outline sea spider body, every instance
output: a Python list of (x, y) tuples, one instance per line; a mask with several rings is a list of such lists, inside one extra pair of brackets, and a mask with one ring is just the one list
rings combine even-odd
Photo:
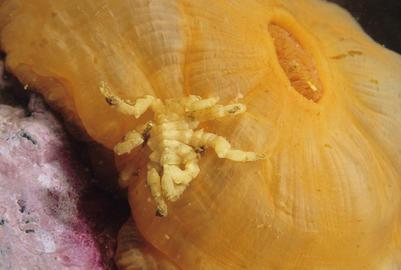
[(151, 150), (150, 161), (147, 166), (147, 182), (157, 206), (157, 215), (166, 216), (168, 211), (165, 199), (174, 201), (178, 199), (192, 180), (200, 173), (199, 164), (200, 154), (208, 147), (213, 148), (219, 158), (225, 158), (236, 161), (254, 161), (265, 157), (252, 152), (231, 149), (231, 145), (225, 138), (212, 133), (206, 132), (202, 129), (196, 130), (200, 122), (211, 120), (229, 115), (235, 115), (245, 112), (246, 106), (238, 103), (224, 106), (217, 104), (219, 98), (213, 98), (202, 99), (201, 97), (192, 95), (174, 99), (167, 99), (164, 103), (159, 99), (149, 95), (137, 99), (135, 104), (131, 104), (114, 95), (101, 83), (99, 88), (108, 103), (122, 113), (139, 117), (150, 108), (154, 114), (154, 120), (127, 133), (122, 141), (114, 147), (114, 151), (119, 155), (130, 153), (132, 149), (140, 145), (147, 144)]

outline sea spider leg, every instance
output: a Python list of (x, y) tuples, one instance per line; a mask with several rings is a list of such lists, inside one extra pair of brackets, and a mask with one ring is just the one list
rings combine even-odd
[(262, 154), (257, 154), (253, 152), (246, 152), (241, 150), (231, 149), (231, 145), (224, 137), (211, 133), (205, 132), (201, 129), (196, 131), (195, 131), (191, 139), (190, 144), (199, 147), (212, 147), (216, 153), (219, 158), (224, 158), (236, 161), (246, 162), (247, 161), (255, 161), (266, 157)]
[[(160, 147), (164, 149), (160, 154), (159, 163), (163, 168), (163, 175), (161, 181), (162, 189), (163, 193), (167, 199), (174, 201), (179, 198), (191, 180), (199, 174), (199, 170), (197, 156), (193, 148), (180, 141), (172, 139), (162, 140)], [(184, 169), (179, 168), (181, 164), (184, 165)], [(152, 155), (155, 156), (159, 156), (159, 155)]]
[(162, 186), (162, 190), (167, 199), (173, 201), (177, 200), (181, 195), (184, 191), (189, 183), (198, 175), (200, 170), (198, 164), (197, 165), (198, 160), (194, 159), (185, 163), (185, 167), (183, 171), (178, 165), (170, 164), (163, 165), (163, 174), (161, 182)]
[(201, 97), (195, 96), (190, 96), (191, 99), (189, 103), (184, 105), (185, 110), (186, 112), (193, 111), (197, 111), (206, 109), (212, 107), (218, 103), (219, 99), (218, 97), (214, 97), (206, 99), (201, 99)]
[(150, 120), (149, 122), (142, 126), (141, 126), (135, 130), (130, 130), (132, 131), (127, 132), (123, 139), (123, 141), (115, 145), (114, 149), (113, 149), (116, 154), (120, 155), (130, 153), (133, 149), (142, 144), (146, 143), (146, 142), (150, 135), (150, 132), (153, 126), (153, 124)]
[(100, 82), (99, 87), (100, 92), (104, 95), (107, 103), (114, 107), (120, 112), (124, 114), (130, 115), (134, 115), (134, 117), (138, 119), (150, 106), (152, 106), (155, 101), (155, 99), (153, 96), (147, 95), (141, 98), (136, 99), (135, 105), (130, 104), (116, 95), (113, 95), (106, 86), (104, 82)]
[(123, 141), (115, 145), (114, 150), (114, 151), (117, 155), (121, 155), (132, 152), (130, 151), (144, 142), (144, 140), (142, 134), (141, 134), (135, 130), (131, 130), (124, 136)]
[(136, 166), (128, 165), (126, 165), (120, 172), (118, 181), (121, 188), (126, 188), (129, 186), (130, 180), (132, 176), (138, 168), (134, 167)]
[(226, 106), (220, 105), (215, 105), (198, 110), (192, 111), (188, 113), (189, 117), (201, 122), (215, 119), (224, 117), (230, 115), (237, 115), (242, 113), (246, 111), (246, 106), (242, 104), (231, 104)]
[(158, 171), (160, 171), (160, 165), (154, 162), (150, 162), (147, 167), (147, 182), (150, 188), (151, 194), (155, 201), (157, 209), (157, 215), (162, 216), (166, 216), (168, 212), (166, 203), (165, 202), (163, 198), (161, 186), (160, 176)]

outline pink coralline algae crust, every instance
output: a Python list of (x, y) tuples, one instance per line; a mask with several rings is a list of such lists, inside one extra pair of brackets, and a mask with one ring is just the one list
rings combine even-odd
[(29, 117), (24, 109), (0, 104), (0, 269), (89, 269), (93, 270), (102, 269), (113, 269), (112, 258), (115, 245), (115, 233), (117, 225), (102, 225), (100, 219), (107, 219), (103, 211), (108, 208), (110, 209), (112, 204), (99, 197), (99, 193), (87, 193), (91, 178), (72, 151), (70, 140), (55, 117), (47, 111), (40, 98), (33, 97), (29, 105)]

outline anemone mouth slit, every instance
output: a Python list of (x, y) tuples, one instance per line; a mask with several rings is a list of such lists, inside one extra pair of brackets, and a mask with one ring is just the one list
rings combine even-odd
[(293, 88), (300, 94), (306, 98), (314, 102), (318, 102), (321, 98), (323, 94), (323, 89), (312, 53), (303, 48), (299, 41), (288, 31), (282, 27), (271, 22), (268, 26), (268, 30), (273, 40), (278, 60), (281, 67), (288, 78)]

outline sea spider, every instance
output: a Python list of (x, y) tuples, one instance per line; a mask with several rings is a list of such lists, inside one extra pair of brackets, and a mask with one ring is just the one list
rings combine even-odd
[(215, 119), (230, 115), (237, 115), (246, 111), (245, 105), (237, 103), (224, 106), (217, 104), (219, 99), (215, 97), (204, 99), (194, 95), (172, 99), (166, 99), (164, 103), (159, 99), (149, 95), (136, 99), (135, 104), (130, 104), (110, 92), (105, 86), (104, 81), (99, 84), (100, 91), (105, 97), (107, 103), (122, 113), (138, 118), (150, 108), (154, 114), (154, 120), (148, 122), (144, 125), (130, 131), (124, 136), (123, 141), (114, 146), (114, 150), (117, 155), (130, 153), (136, 146), (147, 144), (151, 150), (150, 161), (147, 166), (147, 182), (157, 206), (157, 215), (166, 216), (168, 211), (164, 198), (173, 201), (178, 199), (191, 181), (198, 175), (200, 170), (198, 164), (200, 154), (208, 147), (213, 148), (219, 158), (224, 158), (236, 161), (254, 161), (265, 157), (264, 155), (232, 149), (230, 143), (223, 137), (212, 133), (206, 132), (202, 129), (195, 130), (201, 122)]

